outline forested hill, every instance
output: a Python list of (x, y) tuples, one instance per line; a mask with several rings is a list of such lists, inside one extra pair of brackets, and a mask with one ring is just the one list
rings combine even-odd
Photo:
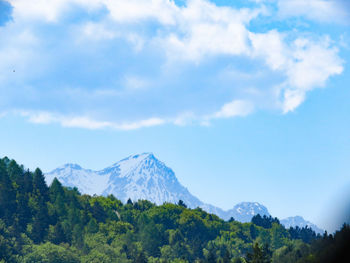
[(56, 178), (48, 188), (40, 168), (31, 172), (6, 157), (0, 160), (0, 262), (43, 262), (64, 263), (87, 262), (91, 263), (118, 262), (268, 262), (333, 262), (325, 258), (338, 254), (339, 244), (348, 244), (343, 240), (349, 240), (350, 227), (346, 225), (334, 235), (317, 236), (310, 228), (295, 228), (285, 229), (276, 218), (255, 216), (250, 223), (239, 223), (233, 219), (225, 221), (212, 214), (208, 214), (201, 209), (187, 209), (185, 203), (156, 205), (144, 199), (134, 203), (129, 201), (125, 204), (111, 195), (107, 197), (82, 195), (77, 190), (63, 187)]

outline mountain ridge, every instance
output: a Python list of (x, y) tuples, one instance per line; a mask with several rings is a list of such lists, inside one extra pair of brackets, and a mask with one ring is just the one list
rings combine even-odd
[(315, 234), (323, 234), (324, 232), (324, 230), (320, 228), (316, 225), (306, 220), (301, 216), (292, 216), (294, 217), (289, 217), (281, 220), (281, 224), (285, 226), (286, 228), (293, 227), (300, 227), (298, 228), (308, 227), (312, 229), (317, 233)]
[[(153, 153), (147, 153), (131, 155), (101, 170), (96, 171), (84, 168), (77, 164), (69, 163), (61, 166), (48, 173), (44, 174), (49, 185), (55, 177), (60, 180), (63, 185), (70, 187), (77, 187), (79, 191), (85, 194), (106, 196), (112, 194), (125, 203), (129, 198), (134, 201), (141, 199), (146, 199), (159, 205), (165, 202), (176, 203), (181, 200), (190, 208), (200, 207), (206, 211), (217, 215), (225, 220), (232, 218), (241, 222), (249, 222), (253, 216), (258, 214), (262, 215), (271, 216), (267, 208), (257, 202), (243, 202), (236, 204), (233, 208), (226, 211), (218, 207), (203, 202), (189, 192), (190, 191), (179, 182), (173, 170), (155, 157)], [(320, 230), (317, 226), (307, 221), (303, 222), (299, 220), (298, 225), (302, 224), (314, 227), (318, 230)], [(285, 225), (293, 225), (294, 221), (285, 219)]]

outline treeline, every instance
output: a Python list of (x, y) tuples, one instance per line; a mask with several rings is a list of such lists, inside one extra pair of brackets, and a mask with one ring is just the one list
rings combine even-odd
[(244, 262), (248, 263), (277, 262), (320, 262), (328, 257), (338, 255), (340, 244), (349, 239), (349, 226), (344, 225), (343, 229), (334, 235), (317, 236), (310, 228), (297, 228), (285, 229), (276, 218), (255, 216), (250, 223), (241, 223), (234, 220), (225, 221), (212, 214), (209, 214), (199, 208), (189, 210), (181, 200), (177, 205), (168, 203), (158, 206), (148, 201), (140, 200), (134, 203), (130, 200), (125, 204), (111, 195), (106, 197), (81, 195), (78, 190), (64, 187), (56, 178), (50, 186), (46, 185), (43, 173), (38, 169), (32, 172), (5, 157), (0, 160), (0, 263), (31, 262), (69, 263), (82, 262), (96, 263), (123, 262), (224, 262)]

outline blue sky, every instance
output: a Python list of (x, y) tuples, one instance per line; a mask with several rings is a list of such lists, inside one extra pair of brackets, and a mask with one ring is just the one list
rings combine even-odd
[(13, 158), (32, 169), (38, 166), (45, 171), (49, 171), (64, 163), (75, 162), (87, 168), (100, 169), (134, 153), (152, 152), (174, 170), (180, 181), (202, 200), (226, 209), (241, 201), (257, 201), (267, 206), (272, 214), (281, 218), (299, 214), (322, 227), (334, 229), (335, 225), (327, 211), (335, 211), (345, 187), (350, 183), (350, 127), (349, 120), (350, 106), (349, 39), (350, 6), (346, 1), (312, 0), (308, 1), (286, 0), (224, 1), (190, 0), (186, 1), (150, 0), (109, 1), (105, 0), (12, 0), (0, 1), (0, 155)]

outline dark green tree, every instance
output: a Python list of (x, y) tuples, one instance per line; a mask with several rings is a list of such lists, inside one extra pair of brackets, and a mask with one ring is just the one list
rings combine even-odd
[(50, 218), (48, 212), (47, 205), (42, 196), (38, 196), (36, 202), (36, 212), (33, 219), (32, 227), (31, 236), (34, 242), (38, 244), (39, 243), (43, 241), (46, 236), (48, 231)]
[(52, 228), (52, 232), (49, 233), (49, 237), (48, 237), (50, 242), (57, 245), (63, 243), (65, 243), (67, 241), (66, 238), (64, 231), (60, 222), (59, 222), (53, 227)]
[(14, 214), (16, 210), (16, 194), (9, 176), (7, 170), (6, 165), (4, 161), (0, 160), (0, 217), (4, 220), (7, 225), (12, 225), (13, 221)]
[(34, 173), (33, 178), (33, 189), (35, 192), (35, 194), (42, 197), (44, 202), (48, 202), (49, 200), (49, 189), (45, 181), (45, 178), (42, 172), (39, 168), (37, 168)]
[(104, 209), (98, 201), (97, 201), (93, 204), (92, 209), (92, 213), (94, 217), (99, 222), (104, 222), (106, 218), (106, 216), (107, 216), (105, 211), (104, 210)]
[(261, 246), (257, 243), (256, 243), (253, 245), (252, 252), (248, 253), (246, 257), (246, 262), (249, 263), (270, 263), (271, 261), (271, 252), (267, 244), (263, 246)]
[(50, 201), (54, 203), (58, 197), (64, 197), (64, 190), (62, 185), (57, 178), (54, 178), (54, 179), (51, 184), (49, 188)]
[(211, 248), (211, 251), (210, 249), (206, 258), (206, 263), (216, 263), (217, 261), (216, 255), (215, 254), (213, 250)]
[(147, 263), (148, 261), (146, 257), (144, 252), (142, 251), (140, 252), (139, 252), (135, 259), (135, 263)]
[(187, 205), (183, 202), (184, 201), (180, 199), (178, 202), (178, 205), (183, 207), (186, 208), (187, 208)]

